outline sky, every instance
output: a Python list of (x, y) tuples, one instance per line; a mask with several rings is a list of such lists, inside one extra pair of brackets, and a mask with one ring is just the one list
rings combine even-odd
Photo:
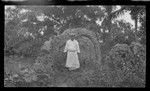
[[(131, 26), (132, 29), (135, 28), (135, 21), (132, 19), (131, 18), (130, 11), (124, 11), (126, 12), (122, 15), (116, 18), (111, 22), (113, 23), (115, 21), (119, 21), (123, 20), (124, 22), (129, 23), (133, 26)], [(121, 8), (118, 4), (114, 9), (113, 7), (113, 11), (111, 12), (113, 12), (120, 9)], [(97, 19), (96, 23), (101, 26), (102, 22), (104, 18), (102, 20), (98, 19)], [(138, 23), (138, 26), (140, 26), (140, 23)]]
[(118, 17), (119, 18), (114, 19), (114, 22), (116, 20), (121, 21), (122, 20), (131, 24), (133, 26), (130, 28), (135, 28), (135, 21), (132, 19), (131, 18), (130, 11), (126, 11), (123, 15)]

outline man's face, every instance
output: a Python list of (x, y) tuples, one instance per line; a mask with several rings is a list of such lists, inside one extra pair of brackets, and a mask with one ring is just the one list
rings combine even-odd
[(75, 37), (76, 36), (71, 36), (71, 40), (73, 40)]

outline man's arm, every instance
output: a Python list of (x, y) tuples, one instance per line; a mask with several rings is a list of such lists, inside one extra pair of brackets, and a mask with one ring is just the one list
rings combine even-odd
[(68, 48), (68, 42), (67, 40), (66, 45), (64, 51), (65, 52), (67, 52)]
[(76, 41), (77, 51), (79, 54), (80, 52), (80, 50), (78, 41)]

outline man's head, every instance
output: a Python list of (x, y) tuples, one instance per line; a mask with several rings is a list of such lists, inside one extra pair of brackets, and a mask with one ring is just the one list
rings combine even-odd
[(71, 40), (74, 40), (75, 39), (75, 35), (71, 35)]

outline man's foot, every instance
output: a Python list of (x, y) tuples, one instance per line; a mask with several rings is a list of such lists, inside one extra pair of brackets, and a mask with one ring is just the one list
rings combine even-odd
[(79, 68), (74, 67), (70, 67), (69, 70), (74, 70)]

